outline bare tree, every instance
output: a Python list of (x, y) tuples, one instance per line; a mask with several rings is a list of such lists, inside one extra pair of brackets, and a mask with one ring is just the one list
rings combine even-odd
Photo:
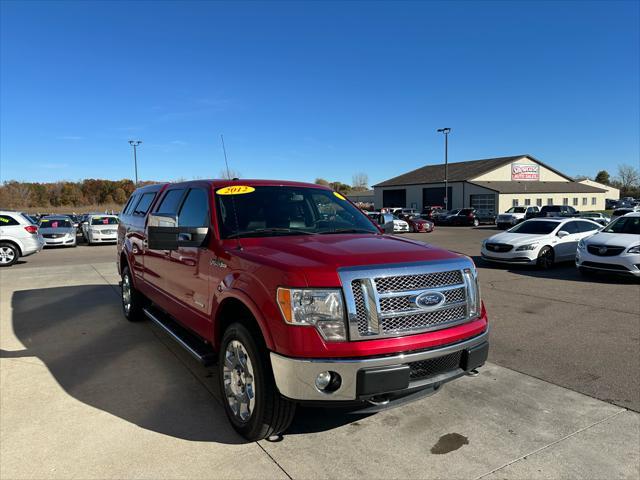
[(356, 191), (360, 191), (367, 190), (369, 181), (368, 180), (368, 176), (365, 172), (360, 172), (352, 175), (352, 189)]
[(627, 164), (623, 164), (618, 166), (618, 172), (617, 179), (621, 190), (626, 191), (638, 186), (640, 183), (640, 174), (637, 168)]
[(226, 170), (228, 169), (221, 169), (219, 175), (220, 173), (220, 178), (224, 179), (229, 180), (236, 178), (241, 178), (241, 174), (239, 171), (232, 169)]

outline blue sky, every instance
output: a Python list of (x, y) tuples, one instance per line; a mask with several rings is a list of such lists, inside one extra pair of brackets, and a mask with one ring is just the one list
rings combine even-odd
[(218, 135), (224, 133), (231, 166), (245, 177), (313, 181), (317, 176), (350, 183), (353, 173), (367, 172), (371, 184), (443, 158), (443, 141), (435, 129), (450, 126), (450, 161), (529, 153), (569, 174), (594, 175), (601, 167), (614, 171), (619, 163), (638, 165), (640, 154), (639, 44), (640, 14), (638, 2), (330, 2), (79, 2), (1, 2), (0, 137), (0, 178), (39, 181), (87, 178), (132, 178), (133, 166), (129, 137), (144, 140), (139, 150), (139, 177), (154, 180), (218, 177), (224, 163)]

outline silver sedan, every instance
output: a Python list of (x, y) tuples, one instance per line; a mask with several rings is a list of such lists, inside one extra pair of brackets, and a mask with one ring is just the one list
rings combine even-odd
[(71, 219), (65, 216), (48, 216), (41, 219), (39, 225), (39, 231), (43, 238), (45, 246), (63, 246), (76, 247), (76, 230)]

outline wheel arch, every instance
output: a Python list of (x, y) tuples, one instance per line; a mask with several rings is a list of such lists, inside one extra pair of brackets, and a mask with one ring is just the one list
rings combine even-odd
[(264, 319), (257, 308), (250, 299), (240, 292), (235, 292), (233, 295), (229, 295), (222, 300), (217, 308), (214, 316), (212, 342), (215, 348), (219, 349), (222, 338), (227, 327), (233, 323), (240, 323), (247, 327), (251, 332), (255, 334), (258, 340), (263, 342), (267, 349), (273, 350), (274, 345), (271, 336)]
[(2, 239), (1, 241), (0, 239), (0, 244), (5, 243), (11, 244), (12, 245), (17, 248), (19, 256), (22, 257), (22, 247), (19, 242), (16, 241), (12, 239)]

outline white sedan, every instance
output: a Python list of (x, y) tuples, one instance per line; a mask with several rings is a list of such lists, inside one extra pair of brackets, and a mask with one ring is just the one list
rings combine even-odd
[(579, 271), (584, 274), (589, 274), (595, 271), (603, 271), (634, 275), (640, 278), (640, 213), (630, 213), (618, 218), (600, 232), (579, 242), (575, 260)]
[(550, 217), (527, 220), (504, 232), (493, 236), (483, 241), (481, 251), (482, 258), (486, 261), (504, 263), (537, 265), (541, 268), (548, 269), (556, 262), (573, 260), (576, 254), (578, 243), (581, 239), (592, 235), (603, 227), (597, 223), (587, 219)]
[(113, 243), (117, 242), (117, 233), (119, 221), (117, 215), (88, 215), (86, 219), (82, 224), (82, 232), (85, 239), (89, 245), (97, 243)]

